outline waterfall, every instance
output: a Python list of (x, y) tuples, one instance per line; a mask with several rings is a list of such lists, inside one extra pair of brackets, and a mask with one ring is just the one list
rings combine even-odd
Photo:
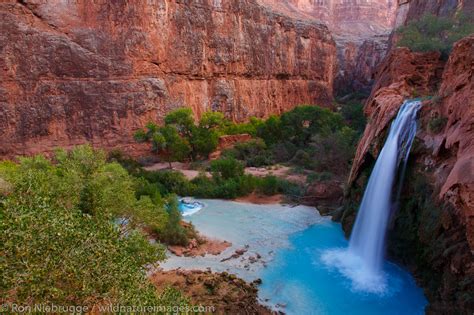
[[(336, 267), (347, 277), (351, 279), (353, 287), (357, 290), (376, 293), (383, 293), (387, 290), (386, 280), (382, 271), (382, 266), (384, 259), (384, 246), (387, 227), (392, 213), (392, 204), (400, 192), (407, 160), (416, 132), (416, 115), (422, 103), (418, 100), (407, 100), (402, 105), (390, 128), (389, 134), (379, 155), (369, 179), (357, 216), (352, 232), (348, 249), (334, 249), (323, 252), (322, 261), (331, 268)], [(399, 184), (394, 197), (392, 193), (399, 169)]]
[(402, 163), (402, 172), (400, 176), (401, 181), (403, 178), (403, 174), (416, 131), (416, 115), (422, 103), (417, 100), (410, 100), (404, 102), (390, 128), (389, 134), (377, 160), (368, 182), (350, 239), (349, 250), (356, 255), (360, 257), (368, 270), (376, 273), (380, 273), (384, 254), (384, 245), (387, 226), (391, 214), (392, 198), (392, 192), (397, 173), (400, 163)]

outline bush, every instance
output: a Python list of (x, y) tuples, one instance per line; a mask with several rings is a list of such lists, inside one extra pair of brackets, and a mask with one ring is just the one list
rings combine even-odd
[(172, 245), (187, 246), (189, 242), (187, 232), (181, 224), (182, 217), (178, 205), (178, 200), (175, 195), (171, 195), (168, 199), (167, 209), (168, 215), (168, 221), (166, 225), (163, 229), (157, 229), (156, 231), (158, 235), (159, 240), (167, 244)]
[(215, 198), (216, 196), (216, 185), (212, 178), (207, 177), (205, 173), (201, 173), (190, 182), (194, 185), (194, 189), (191, 195), (201, 198)]
[(280, 117), (272, 115), (264, 122), (260, 125), (257, 131), (257, 135), (261, 138), (269, 145), (275, 144), (279, 142), (283, 139), (283, 132)]
[(294, 144), (289, 141), (283, 141), (285, 142), (280, 142), (274, 145), (271, 150), (274, 161), (280, 163), (289, 161), (296, 153), (298, 149)]
[(313, 135), (325, 135), (338, 130), (344, 125), (343, 120), (341, 115), (333, 112), (328, 109), (310, 105), (296, 107), (291, 111), (284, 113), (281, 117), (281, 128), (283, 135), (282, 140), (290, 141), (300, 148), (307, 146)]
[(309, 169), (313, 168), (314, 166), (313, 160), (309, 154), (306, 151), (302, 150), (298, 150), (294, 156), (290, 161), (292, 164)]
[(271, 175), (267, 175), (259, 180), (258, 189), (259, 192), (264, 194), (267, 195), (273, 195), (277, 194), (281, 192), (280, 180), (275, 176)]
[(125, 155), (122, 151), (118, 150), (113, 150), (108, 153), (107, 161), (112, 162), (117, 162), (131, 174), (133, 175), (137, 175), (139, 174), (141, 170), (141, 166), (139, 162), (130, 157)]
[(293, 199), (297, 200), (304, 195), (304, 191), (302, 186), (298, 184), (285, 180), (280, 180), (280, 192), (284, 194), (291, 199)]
[(220, 158), (222, 159), (215, 160), (211, 162), (211, 171), (213, 176), (216, 180), (221, 179), (228, 180), (226, 179), (237, 178), (244, 174), (244, 168), (242, 164), (237, 160), (233, 158)]
[(226, 135), (245, 134), (249, 134), (253, 136), (257, 136), (257, 131), (259, 127), (262, 123), (262, 120), (254, 117), (251, 117), (249, 122), (247, 123), (238, 123), (226, 122), (226, 126), (221, 129), (222, 133)]
[[(12, 167), (11, 163), (0, 162), (0, 176), (11, 186), (9, 194), (0, 197), (0, 242), (2, 246), (2, 258), (0, 262), (2, 281), (1, 303), (11, 302), (27, 305), (37, 304), (82, 305), (90, 307), (107, 303), (119, 303), (123, 305), (169, 305), (186, 303), (185, 299), (175, 291), (159, 296), (145, 275), (145, 266), (165, 258), (165, 248), (158, 244), (152, 245), (138, 230), (132, 229), (135, 224), (163, 225), (167, 219), (162, 208), (153, 204), (149, 198), (135, 199), (135, 182), (119, 164), (106, 162), (104, 153), (84, 145), (69, 152), (59, 151), (56, 156), (57, 163), (53, 165), (43, 157), (23, 158), (18, 165)], [(115, 219), (126, 217), (132, 223), (126, 232), (114, 223)]]
[(239, 183), (237, 178), (230, 178), (215, 184), (217, 185), (216, 186), (215, 191), (215, 198), (231, 199), (235, 198), (239, 196), (240, 196), (240, 188)]
[(363, 106), (362, 102), (356, 101), (351, 101), (341, 106), (341, 113), (344, 118), (348, 124), (351, 128), (358, 132), (358, 134), (362, 134), (365, 128), (366, 123), (366, 119), (363, 110)]
[(162, 171), (143, 172), (142, 176), (151, 183), (157, 185), (161, 195), (164, 196), (174, 193), (183, 196), (189, 195), (193, 190), (194, 188), (189, 181), (181, 172), (172, 170), (160, 170)]
[(249, 141), (235, 144), (234, 148), (225, 155), (228, 156), (232, 156), (237, 159), (245, 161), (246, 166), (253, 167), (257, 167), (269, 165), (273, 164), (271, 153), (267, 151), (266, 143), (261, 139), (254, 139)]
[(440, 51), (444, 57), (447, 57), (453, 46), (454, 42), (474, 32), (474, 24), (471, 16), (467, 15), (460, 15), (454, 18), (438, 17), (430, 14), (426, 14), (418, 20), (411, 21), (408, 25), (399, 28), (398, 32), (401, 38), (397, 45), (410, 48), (413, 51), (425, 52), (428, 51)]
[(346, 174), (350, 168), (350, 163), (355, 151), (358, 136), (355, 131), (348, 127), (345, 127), (340, 130), (331, 134), (326, 137), (317, 136), (312, 139), (311, 147), (314, 154), (313, 159), (315, 163), (315, 170), (319, 172), (330, 172), (334, 174), (341, 175)]

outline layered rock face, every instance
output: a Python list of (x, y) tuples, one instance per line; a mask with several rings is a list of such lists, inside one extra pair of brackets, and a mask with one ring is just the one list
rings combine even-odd
[(365, 107), (369, 122), (358, 146), (349, 182), (350, 187), (345, 209), (341, 218), (345, 232), (349, 233), (355, 218), (357, 206), (371, 170), (379, 153), (391, 121), (397, 113), (404, 99), (422, 96), (431, 96), (424, 102), (420, 115), (420, 128), (411, 154), (398, 212), (394, 215), (389, 233), (389, 254), (413, 270), (420, 280), (430, 301), (428, 313), (467, 313), (474, 308), (472, 296), (474, 289), (474, 131), (474, 85), (473, 77), (474, 35), (457, 42), (447, 62), (442, 62), (438, 53), (413, 53), (404, 48), (392, 50), (381, 66), (374, 89)]
[[(474, 36), (459, 41), (454, 47), (448, 61), (441, 60), (439, 53), (414, 53), (405, 48), (396, 48), (396, 36), (392, 36), (392, 48), (375, 74), (375, 83), (365, 107), (368, 124), (358, 146), (349, 181), (343, 209), (336, 218), (342, 222), (345, 233), (349, 235), (357, 213), (357, 209), (369, 176), (382, 147), (391, 122), (406, 98), (427, 97), (419, 114), (420, 127), (410, 157), (397, 212), (393, 215), (390, 226), (387, 249), (391, 258), (407, 266), (413, 271), (423, 287), (430, 303), (426, 310), (428, 314), (469, 314), (474, 308), (472, 293), (474, 289), (474, 131), (473, 127), (474, 115), (474, 95), (473, 76)], [(463, 10), (466, 15), (474, 13), (474, 2), (459, 0), (400, 1), (395, 27), (405, 24), (428, 13), (440, 16), (450, 16)]]
[(316, 19), (326, 24), (335, 33), (339, 35), (351, 35), (360, 36), (369, 34), (374, 35), (389, 31), (392, 29), (393, 24), (397, 7), (397, 0), (282, 0), (258, 0), (262, 3), (279, 11), (308, 19)]
[(398, 1), (393, 0), (264, 0), (259, 1), (279, 12), (301, 18), (320, 21), (327, 25), (333, 34), (336, 41), (338, 53), (338, 69), (335, 81), (334, 90), (337, 95), (343, 95), (354, 92), (369, 92), (373, 83), (373, 73), (385, 55), (388, 47), (389, 37), (397, 15)]
[(66, 147), (87, 142), (106, 148), (122, 147), (140, 153), (133, 143), (132, 133), (150, 120), (160, 121), (169, 110), (184, 106), (190, 106), (198, 118), (202, 112), (209, 110), (221, 111), (229, 118), (240, 121), (252, 116), (262, 117), (280, 113), (302, 103), (330, 104), (336, 61), (335, 44), (327, 28), (313, 21), (304, 22), (271, 12), (252, 0), (224, 1), (104, 1), (38, 1), (11, 1), (0, 5), (0, 140), (0, 156), (46, 152), (58, 146)]

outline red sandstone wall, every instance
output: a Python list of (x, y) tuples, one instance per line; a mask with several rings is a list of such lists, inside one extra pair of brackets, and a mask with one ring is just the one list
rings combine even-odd
[(169, 110), (183, 106), (190, 106), (198, 117), (205, 110), (223, 111), (227, 117), (240, 121), (252, 116), (264, 117), (274, 113), (280, 113), (302, 103), (327, 104), (331, 101), (336, 59), (335, 44), (326, 27), (311, 21), (304, 22), (273, 13), (251, 0), (225, 1), (132, 0), (113, 1), (38, 1), (23, 3), (12, 1), (0, 4), (0, 157), (49, 151), (58, 146), (67, 146), (87, 142), (108, 148), (121, 147), (133, 151), (137, 149), (132, 140), (133, 131), (151, 120), (160, 121)]

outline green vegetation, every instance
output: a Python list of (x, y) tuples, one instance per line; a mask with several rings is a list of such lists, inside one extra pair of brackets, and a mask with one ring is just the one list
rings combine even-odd
[[(162, 197), (172, 193), (210, 198), (233, 198), (245, 195), (255, 191), (265, 194), (287, 193), (296, 196), (301, 194), (301, 187), (270, 177), (262, 179), (244, 174), (244, 167), (257, 167), (268, 166), (278, 163), (284, 163), (297, 169), (302, 173), (324, 173), (324, 176), (311, 176), (316, 180), (326, 180), (330, 178), (347, 176), (355, 146), (365, 124), (361, 103), (352, 100), (341, 106), (340, 114), (317, 106), (299, 106), (279, 117), (271, 116), (266, 120), (252, 119), (247, 123), (234, 123), (227, 120), (219, 113), (210, 112), (204, 113), (199, 122), (195, 123), (190, 109), (178, 109), (168, 114), (164, 119), (165, 125), (161, 127), (149, 122), (145, 130), (139, 130), (135, 135), (135, 140), (151, 142), (153, 150), (170, 163), (174, 161), (195, 161), (200, 158), (205, 158), (217, 147), (218, 137), (225, 134), (246, 133), (253, 135), (254, 139), (244, 143), (238, 143), (223, 152), (220, 159), (212, 162), (207, 170), (212, 173), (212, 177), (207, 177), (204, 173), (191, 181), (187, 180), (180, 172), (167, 171), (155, 172), (136, 171), (135, 164), (119, 156), (114, 157), (123, 160), (124, 166), (137, 176), (154, 185)], [(142, 190), (151, 188), (142, 186)]]
[(474, 22), (472, 16), (461, 14), (452, 18), (444, 17), (438, 17), (430, 14), (426, 14), (418, 20), (412, 21), (407, 25), (399, 28), (398, 32), (401, 38), (397, 45), (407, 47), (416, 52), (437, 51), (441, 52), (444, 57), (448, 56), (454, 43), (464, 37), (474, 33)]
[(0, 240), (2, 251), (0, 262), (2, 292), (0, 302), (14, 301), (19, 304), (52, 303), (59, 305), (82, 305), (90, 307), (112, 303), (119, 303), (123, 305), (181, 305), (187, 301), (180, 293), (170, 289), (157, 296), (156, 290), (146, 278), (145, 267), (165, 258), (164, 246), (157, 244), (151, 244), (141, 232), (142, 228), (151, 228), (165, 233), (179, 226), (179, 220), (173, 211), (165, 211), (165, 206), (158, 192), (143, 189), (139, 194), (137, 188), (141, 184), (116, 162), (107, 163), (103, 152), (94, 150), (86, 145), (67, 152), (58, 150), (53, 163), (41, 156), (21, 159), (19, 163), (0, 162), (0, 174), (2, 189), (0, 196)]
[(221, 159), (215, 160), (211, 162), (211, 170), (213, 177), (219, 180), (225, 180), (240, 177), (244, 175), (244, 168), (242, 164), (238, 161), (233, 158), (223, 158)]
[(168, 114), (165, 118), (165, 125), (161, 127), (152, 122), (148, 123), (145, 130), (138, 130), (134, 135), (136, 142), (150, 142), (152, 145), (152, 151), (161, 155), (170, 163), (170, 169), (172, 161), (182, 161), (191, 158), (194, 160), (199, 157), (206, 158), (217, 147), (219, 134), (216, 130), (224, 125), (224, 118), (222, 114), (209, 112), (204, 114), (198, 125), (195, 125), (191, 109), (187, 108), (181, 108)]
[(223, 152), (223, 156), (230, 157), (240, 160), (245, 162), (245, 166), (250, 167), (257, 167), (266, 166), (274, 164), (271, 152), (268, 151), (266, 143), (262, 139), (253, 139), (247, 142), (237, 143), (234, 147)]
[[(363, 129), (364, 121), (361, 106), (349, 109), (342, 107), (341, 114), (315, 106), (299, 106), (279, 117), (271, 117), (260, 125), (257, 133), (264, 141), (266, 147), (261, 145), (252, 151), (259, 154), (252, 156), (253, 160), (261, 155), (263, 161), (269, 164), (274, 161), (295, 166), (299, 169), (317, 172), (331, 172), (336, 175), (344, 176), (349, 169), (355, 146), (359, 136)], [(234, 156), (247, 158), (247, 165), (257, 164), (252, 160), (248, 160), (248, 155), (243, 149), (236, 146), (234, 150), (241, 151)], [(354, 126), (357, 130), (350, 127)]]

